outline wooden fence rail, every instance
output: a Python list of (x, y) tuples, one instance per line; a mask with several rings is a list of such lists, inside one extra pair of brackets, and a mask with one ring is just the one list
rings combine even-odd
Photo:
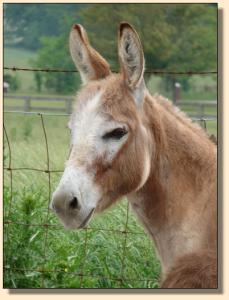
[[(74, 99), (75, 98), (69, 97), (54, 97), (32, 96), (22, 96), (6, 94), (4, 96), (4, 109), (7, 110), (16, 110), (28, 112), (33, 111), (55, 111), (62, 112), (70, 114), (72, 109), (72, 103)], [(63, 104), (61, 107), (49, 105), (51, 102), (55, 102)], [(35, 101), (39, 103), (40, 102), (46, 102), (46, 106), (39, 105), (35, 104), (33, 105), (31, 104)], [(19, 102), (24, 102), (20, 105), (14, 105), (16, 104), (11, 105), (12, 100), (15, 100)]]
[[(35, 111), (44, 112), (48, 111), (61, 112), (65, 113), (70, 114), (72, 110), (72, 106), (74, 98), (65, 96), (61, 97), (55, 97), (33, 96), (29, 96), (25, 95), (21, 96), (17, 95), (5, 94), (4, 97), (4, 110), (11, 111), (23, 111), (28, 112)], [(217, 100), (207, 101), (196, 100), (194, 101), (180, 100), (175, 103), (183, 110), (187, 112), (191, 117), (201, 118), (206, 117), (215, 117), (217, 114)], [(39, 102), (46, 102), (45, 106), (39, 105)], [(54, 102), (56, 102), (56, 106), (54, 106)]]
[[(205, 117), (213, 117), (217, 116), (217, 102), (216, 100), (206, 101), (197, 100), (193, 101), (181, 100), (182, 101), (177, 101), (176, 105), (182, 109), (183, 110), (188, 112), (189, 109), (194, 110), (192, 109), (196, 109), (196, 114), (193, 115), (193, 113), (189, 114), (190, 116), (202, 118)], [(211, 111), (210, 112), (206, 112), (206, 109), (211, 109)]]

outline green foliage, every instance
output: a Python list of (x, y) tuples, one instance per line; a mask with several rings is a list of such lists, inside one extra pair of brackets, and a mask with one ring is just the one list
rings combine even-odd
[[(156, 69), (162, 69), (182, 71), (187, 71), (191, 69), (193, 71), (214, 70), (216, 68), (217, 34), (217, 12), (215, 7), (202, 4), (192, 4), (188, 5), (178, 4), (174, 5), (152, 4), (109, 4), (105, 5), (95, 4), (91, 4), (80, 11), (82, 23), (87, 30), (93, 46), (108, 60), (113, 68), (118, 69), (117, 46), (116, 34), (118, 25), (121, 21), (126, 20), (135, 26), (142, 40), (146, 62), (147, 69), (151, 70)], [(43, 39), (43, 48), (38, 54), (40, 65), (44, 65), (45, 61), (50, 59), (53, 68), (55, 65), (69, 67), (73, 65), (69, 62), (70, 57), (69, 52), (65, 50), (68, 44), (68, 40), (65, 33), (59, 38)], [(46, 80), (46, 86), (55, 86), (62, 91), (61, 82), (64, 84), (67, 74), (48, 74)], [(165, 76), (164, 79), (166, 90), (173, 88), (174, 82), (180, 79), (173, 76)], [(189, 86), (188, 84), (189, 76), (181, 81), (181, 83), (184, 89), (188, 90)], [(66, 90), (71, 90), (72, 82), (69, 78)], [(56, 58), (58, 63), (53, 62)], [(64, 63), (68, 59), (68, 63)]]
[(42, 83), (43, 85), (42, 74), (40, 72), (36, 72), (34, 73), (34, 77), (36, 84), (37, 92), (39, 92), (39, 94), (42, 90)]
[[(34, 65), (39, 68), (44, 68), (73, 69), (74, 71), (74, 66), (71, 59), (67, 45), (66, 36), (61, 36), (56, 38), (52, 37), (47, 38), (47, 37), (42, 38), (42, 42), (43, 46), (38, 52), (38, 57), (36, 61), (34, 61)], [(74, 73), (69, 73), (59, 72), (55, 73), (49, 72), (51, 73), (39, 73), (39, 75), (36, 75), (36, 80), (38, 88), (41, 88), (41, 83), (42, 81), (47, 90), (52, 91), (59, 93), (65, 93), (65, 94), (74, 92), (79, 86), (80, 82), (79, 75)]]
[(150, 70), (151, 67), (160, 68), (164, 65), (171, 54), (172, 48), (169, 38), (173, 31), (173, 27), (166, 23), (166, 14), (164, 13), (167, 6), (159, 5), (135, 4), (112, 4), (104, 5), (94, 4), (82, 11), (82, 23), (87, 30), (93, 45), (103, 55), (110, 61), (111, 65), (117, 68), (117, 41), (116, 39), (118, 26), (120, 22), (124, 20), (129, 22), (135, 26), (141, 38), (144, 48), (145, 57), (147, 62), (147, 66)]
[(187, 70), (191, 66), (193, 71), (199, 71), (207, 69), (208, 70), (215, 69), (217, 64), (217, 7), (201, 4), (184, 5), (176, 5), (176, 9), (172, 10), (171, 11), (168, 17), (168, 21), (176, 27), (176, 31), (171, 38), (171, 42), (173, 40), (175, 45), (174, 52), (170, 60), (171, 70), (181, 65), (181, 70)]
[(44, 36), (57, 36), (63, 31), (62, 22), (67, 17), (73, 19), (77, 17), (77, 12), (81, 7), (83, 5), (69, 4), (11, 4), (9, 3), (4, 5), (4, 13), (5, 19), (4, 33), (7, 46), (8, 45), (18, 46), (29, 49), (34, 50), (38, 49), (41, 45), (40, 37)]
[[(117, 32), (118, 24), (124, 20), (134, 25), (140, 36), (143, 45), (146, 61), (147, 70), (160, 69), (179, 71), (202, 71), (215, 70), (217, 62), (217, 6), (212, 4), (115, 4), (5, 4), (5, 40), (18, 41), (17, 44), (30, 49), (39, 49), (37, 59), (33, 61), (33, 65), (42, 68), (61, 68), (74, 69), (68, 49), (68, 38), (70, 29), (73, 23), (81, 23), (86, 29), (93, 46), (107, 59), (113, 68), (118, 69), (117, 46)], [(69, 73), (48, 73), (35, 75), (37, 90), (47, 89), (59, 93), (70, 93), (77, 89), (79, 82), (79, 76)], [(169, 76), (164, 76), (164, 85), (167, 91), (172, 89), (175, 81), (179, 81), (181, 77)], [(184, 89), (189, 90), (189, 77), (182, 79), (181, 83)], [(148, 80), (148, 74), (145, 79)]]
[[(4, 189), (4, 210), (6, 211), (11, 202), (11, 213), (10, 220), (17, 223), (19, 215), (23, 214), (23, 222), (27, 225), (25, 230), (22, 230), (21, 225), (6, 225), (4, 228), (4, 264), (5, 268), (4, 285), (5, 287), (9, 286), (14, 288), (19, 287), (26, 287), (32, 283), (28, 276), (22, 276), (22, 272), (16, 273), (11, 269), (26, 269), (30, 267), (37, 269), (39, 262), (37, 258), (41, 253), (42, 249), (40, 245), (41, 231), (42, 230), (30, 225), (33, 219), (36, 211), (40, 209), (40, 204), (41, 192), (37, 192), (32, 186), (30, 191), (23, 189), (22, 191), (13, 193), (13, 197), (11, 199), (11, 193), (9, 187), (5, 186)], [(34, 283), (34, 287), (36, 287), (35, 282)]]
[[(13, 224), (5, 225), (4, 240), (4, 288), (39, 288), (43, 287), (52, 288), (77, 288), (81, 287), (81, 277), (74, 275), (81, 272), (85, 275), (82, 283), (82, 287), (104, 288), (125, 287), (133, 288), (137, 287), (150, 288), (157, 288), (160, 269), (160, 265), (158, 261), (155, 257), (155, 253), (149, 240), (143, 233), (136, 223), (132, 220), (131, 229), (138, 232), (138, 235), (131, 234), (127, 236), (127, 241), (126, 250), (123, 248), (125, 244), (124, 237), (121, 233), (115, 233), (111, 234), (105, 231), (88, 230), (87, 235), (88, 245), (85, 249), (85, 231), (67, 232), (61, 228), (49, 227), (47, 236), (48, 242), (45, 248), (45, 241), (46, 233), (42, 226), (32, 226), (32, 224), (42, 224), (44, 209), (44, 205), (47, 205), (47, 200), (43, 199), (43, 191), (37, 187), (30, 186), (20, 191), (14, 192), (12, 200), (9, 187), (4, 188), (4, 202), (6, 212), (11, 202), (13, 208), (10, 215), (10, 220)], [(114, 212), (107, 215), (100, 225), (106, 229), (111, 229), (118, 228), (116, 223), (115, 216), (121, 219), (121, 225), (124, 226), (126, 203), (122, 203), (116, 207)], [(51, 225), (57, 225), (57, 221), (52, 214), (47, 221)], [(117, 278), (123, 277), (123, 281), (108, 280), (106, 277)], [(98, 223), (94, 220), (91, 226), (98, 227)], [(124, 262), (123, 274), (120, 273)], [(147, 277), (151, 279), (151, 284), (147, 281)], [(130, 219), (134, 218), (131, 214)]]
[[(146, 69), (150, 70), (159, 69), (163, 69), (177, 71), (191, 71), (215, 70), (217, 63), (217, 7), (204, 4), (131, 4), (114, 4), (106, 5), (94, 4), (82, 11), (82, 22), (88, 32), (93, 44), (110, 62), (113, 67), (118, 68), (117, 63), (117, 41), (113, 38), (116, 36), (117, 26), (123, 20), (127, 21), (134, 25), (140, 36), (143, 45), (146, 62)], [(179, 81), (181, 77), (171, 76), (164, 76), (164, 84), (167, 91), (173, 89), (174, 82)], [(189, 90), (189, 77), (185, 77), (180, 82), (185, 90)]]
[(116, 64), (117, 41), (114, 40), (119, 22), (125, 20), (134, 25), (138, 32), (142, 41), (146, 60), (146, 65), (148, 69), (169, 69), (183, 71), (190, 69), (200, 71), (207, 68), (211, 69), (215, 69), (216, 65), (217, 35), (217, 11), (216, 7), (202, 4), (169, 4), (112, 4), (106, 5), (94, 4), (82, 11), (82, 23), (88, 31), (93, 43), (98, 50), (114, 64)]

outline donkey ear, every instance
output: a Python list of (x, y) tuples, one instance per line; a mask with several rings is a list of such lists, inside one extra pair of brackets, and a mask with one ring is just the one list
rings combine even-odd
[(144, 56), (143, 51), (139, 37), (137, 33), (133, 27), (129, 24), (125, 22), (121, 22), (119, 30), (119, 45), (118, 47), (120, 63), (122, 72), (124, 75), (124, 79), (126, 83), (133, 92), (136, 100), (139, 104), (143, 100), (145, 87), (143, 75), (144, 73)]
[(77, 68), (80, 73), (83, 83), (87, 83), (88, 81), (103, 78), (110, 74), (110, 69), (109, 65), (105, 59), (96, 51), (91, 47), (88, 38), (87, 34), (83, 27), (79, 24), (75, 24), (72, 28), (70, 35), (69, 41), (70, 47), (70, 52), (73, 60)]

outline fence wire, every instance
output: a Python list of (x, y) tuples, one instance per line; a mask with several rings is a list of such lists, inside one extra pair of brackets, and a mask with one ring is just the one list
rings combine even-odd
[[(50, 169), (50, 156), (48, 144), (48, 139), (44, 120), (43, 113), (33, 113), (25, 113), (26, 116), (35, 114), (39, 117), (44, 139), (44, 143), (46, 151), (46, 168), (42, 169), (26, 167), (13, 167), (12, 162), (12, 148), (6, 126), (4, 125), (4, 132), (9, 155), (9, 160), (7, 166), (4, 166), (4, 170), (10, 173), (10, 192), (9, 209), (6, 217), (3, 222), (7, 229), (12, 225), (16, 225), (26, 227), (40, 227), (44, 229), (43, 259), (43, 264), (44, 266), (47, 259), (48, 245), (48, 232), (50, 228), (62, 229), (62, 225), (49, 224), (48, 219), (50, 210), (49, 209), (49, 205), (51, 198), (51, 182), (50, 173), (62, 173), (64, 170), (54, 170)], [(154, 282), (156, 278), (149, 278), (141, 279), (123, 277), (123, 274), (125, 266), (125, 259), (127, 239), (129, 234), (140, 235), (144, 235), (144, 232), (132, 231), (127, 228), (129, 216), (129, 204), (127, 204), (125, 225), (123, 230), (94, 227), (88, 227), (83, 229), (85, 234), (83, 250), (84, 252), (84, 258), (78, 272), (66, 272), (62, 269), (58, 270), (46, 269), (42, 267), (38, 269), (17, 268), (6, 266), (3, 267), (5, 272), (20, 272), (24, 273), (29, 272), (37, 272), (41, 274), (41, 287), (45, 287), (45, 273), (63, 273), (79, 277), (80, 283), (80, 288), (83, 288), (83, 279), (87, 277), (90, 278), (100, 279), (114, 281), (120, 283), (121, 288), (124, 282)], [(13, 173), (17, 171), (25, 171), (25, 170), (37, 172), (41, 172), (47, 175), (47, 184), (48, 192), (47, 207), (48, 207), (44, 222), (39, 224), (37, 223), (29, 223), (11, 220), (13, 196)], [(102, 231), (109, 233), (117, 233), (125, 236), (124, 237), (122, 248), (122, 257), (120, 269), (120, 277), (110, 276), (102, 276), (92, 273), (88, 274), (83, 271), (87, 256), (87, 250), (89, 246), (89, 237), (87, 233), (91, 231), (95, 232)], [(6, 113), (15, 114), (15, 112), (4, 112)], [(24, 114), (24, 112), (16, 112), (20, 114)], [(44, 113), (44, 115), (51, 115)], [(8, 230), (6, 232), (9, 236)], [(62, 114), (64, 117), (66, 114)]]
[[(168, 75), (203, 75), (218, 74), (218, 72), (216, 71), (194, 71), (190, 70), (186, 71), (181, 71), (163, 70), (145, 70), (144, 73), (149, 74)], [(4, 70), (18, 71), (22, 71), (41, 72), (51, 72), (56, 73), (54, 72), (63, 73), (79, 73), (79, 71), (77, 69), (73, 70), (59, 69), (39, 68), (27, 68), (17, 67), (13, 66), (15, 67), (4, 67)], [(118, 73), (120, 71), (118, 70), (114, 70), (113, 68), (112, 72), (114, 73)]]
[[(108, 280), (119, 283), (120, 287), (122, 287), (124, 282), (145, 282), (147, 286), (150, 282), (155, 282), (155, 278), (132, 278), (124, 277), (125, 263), (128, 236), (129, 234), (138, 235), (145, 235), (143, 232), (128, 230), (129, 210), (129, 203), (127, 202), (125, 222), (123, 230), (94, 227), (88, 227), (83, 229), (85, 234), (84, 239), (83, 252), (84, 250), (84, 258), (82, 261), (78, 272), (72, 272), (61, 269), (45, 269), (45, 263), (48, 258), (49, 243), (48, 242), (48, 235), (50, 228), (62, 229), (62, 225), (50, 224), (49, 221), (49, 205), (51, 198), (51, 173), (62, 173), (64, 170), (54, 170), (50, 168), (50, 156), (46, 128), (44, 120), (44, 116), (68, 116), (69, 114), (40, 113), (36, 112), (6, 111), (4, 112), (13, 114), (18, 113), (26, 115), (37, 115), (40, 119), (40, 124), (42, 129), (46, 153), (46, 168), (42, 169), (38, 168), (24, 167), (14, 167), (12, 164), (12, 148), (6, 126), (4, 125), (4, 133), (9, 156), (7, 166), (4, 166), (4, 171), (9, 172), (9, 207), (3, 223), (6, 228), (6, 235), (9, 235), (9, 226), (16, 225), (26, 227), (33, 227), (44, 228), (43, 257), (43, 265), (39, 268), (13, 268), (6, 265), (3, 266), (4, 272), (16, 272), (20, 273), (33, 272), (38, 272), (41, 276), (40, 288), (45, 288), (45, 274), (50, 273), (63, 273), (74, 276), (79, 277), (80, 281), (80, 288), (84, 287), (83, 282), (84, 278), (94, 278), (98, 280)], [(47, 187), (48, 191), (47, 210), (45, 217), (44, 222), (40, 223), (29, 223), (17, 221), (12, 221), (11, 215), (12, 213), (13, 191), (13, 176), (14, 172), (27, 171), (25, 170), (47, 174)], [(91, 273), (86, 273), (84, 269), (87, 257), (87, 250), (90, 246), (89, 240), (90, 242), (89, 231), (97, 232), (102, 231), (110, 234), (113, 233), (117, 233), (123, 236), (122, 250), (120, 272), (120, 276), (103, 276)], [(199, 72), (190, 71), (186, 72), (181, 72), (158, 70), (151, 71), (147, 70), (144, 72), (149, 74), (176, 75), (198, 75), (217, 74), (217, 71)], [(76, 70), (50, 69), (36, 69), (12, 67), (4, 67), (4, 70), (19, 71), (48, 72), (59, 72), (72, 73), (79, 72)], [(195, 118), (194, 121), (200, 122), (205, 130), (207, 130), (207, 122), (217, 120), (217, 118)]]

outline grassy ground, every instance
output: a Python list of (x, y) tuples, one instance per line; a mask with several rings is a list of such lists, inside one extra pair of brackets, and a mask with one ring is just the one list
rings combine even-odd
[(4, 66), (8, 67), (12, 67), (16, 66), (17, 67), (30, 67), (30, 61), (35, 58), (36, 54), (35, 52), (20, 48), (13, 48), (8, 47), (4, 48)]

